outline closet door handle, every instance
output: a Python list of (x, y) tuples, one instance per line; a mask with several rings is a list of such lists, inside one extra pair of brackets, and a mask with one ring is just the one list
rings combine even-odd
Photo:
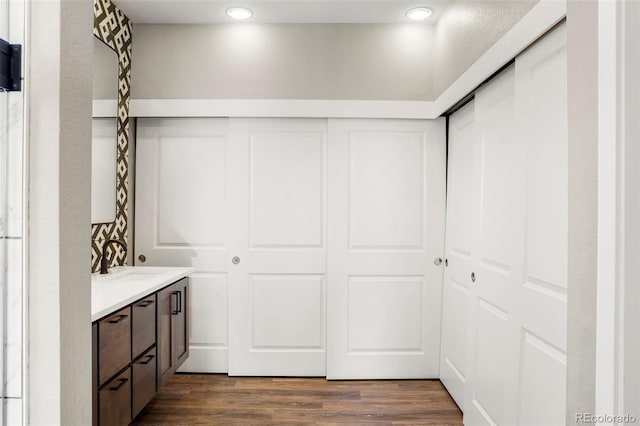
[(472, 272), (471, 275), (471, 280), (474, 284), (476, 280), (476, 276), (474, 272)]
[(433, 262), (434, 264), (434, 265), (438, 266), (441, 265), (442, 261), (442, 258), (438, 257), (439, 258), (435, 258)]

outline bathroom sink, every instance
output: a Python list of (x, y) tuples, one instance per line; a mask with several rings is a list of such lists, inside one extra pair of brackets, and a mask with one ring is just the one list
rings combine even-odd
[(157, 277), (162, 274), (157, 273), (135, 272), (131, 272), (125, 274), (118, 277), (118, 279), (123, 279), (127, 281), (144, 281), (156, 278)]
[(184, 267), (126, 266), (110, 268), (109, 273), (105, 274), (94, 273), (91, 277), (92, 297), (92, 322), (113, 312), (118, 309), (160, 289), (194, 272), (194, 268)]
[(155, 278), (167, 272), (170, 268), (160, 267), (134, 266), (122, 266), (109, 269), (109, 273), (105, 274), (93, 274), (91, 279), (101, 281), (103, 280), (118, 281), (122, 280), (127, 281), (143, 281)]

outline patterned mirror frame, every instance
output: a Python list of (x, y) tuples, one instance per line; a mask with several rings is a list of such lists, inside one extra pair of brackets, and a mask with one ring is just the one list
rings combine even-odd
[[(130, 127), (129, 110), (131, 79), (131, 48), (132, 26), (129, 19), (109, 0), (94, 0), (94, 35), (117, 53), (118, 59), (118, 73), (117, 162), (116, 185), (116, 216), (114, 221), (109, 223), (92, 224), (91, 265), (92, 273), (99, 270), (101, 252), (105, 241), (109, 239), (117, 239), (123, 241), (128, 247), (128, 220), (129, 146)], [(126, 261), (126, 253), (119, 245), (110, 245), (107, 255), (111, 258), (110, 266), (123, 265)]]

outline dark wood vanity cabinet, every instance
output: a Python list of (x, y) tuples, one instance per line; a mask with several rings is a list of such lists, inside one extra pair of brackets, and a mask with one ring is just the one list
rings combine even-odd
[(188, 278), (184, 278), (117, 311), (93, 323), (93, 386), (94, 390), (93, 422), (94, 426), (118, 425), (128, 425), (155, 395), (160, 386), (166, 383), (188, 356), (187, 313)]
[(158, 333), (158, 383), (161, 387), (166, 383), (188, 356), (188, 305), (187, 301), (188, 293), (188, 279), (185, 278), (158, 292), (158, 311), (157, 315)]

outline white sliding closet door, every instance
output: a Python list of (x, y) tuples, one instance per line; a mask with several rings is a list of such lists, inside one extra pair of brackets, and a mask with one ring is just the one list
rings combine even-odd
[(470, 274), (473, 270), (471, 260), (473, 245), (473, 224), (475, 213), (474, 199), (475, 179), (475, 129), (474, 101), (471, 102), (451, 116), (449, 120), (447, 203), (446, 240), (446, 250), (445, 255), (447, 266), (444, 272), (440, 379), (461, 409), (464, 410), (464, 399), (466, 376), (467, 339), (469, 315)]
[[(565, 28), (563, 24), (517, 57), (515, 66), (506, 70), (477, 92), (475, 97), (476, 169), (473, 238), (471, 257), (472, 272), (460, 288), (469, 288), (468, 331), (464, 415), (465, 425), (563, 425), (565, 421), (567, 244), (567, 100)], [(448, 276), (455, 276), (457, 267), (450, 256)], [(445, 299), (445, 328), (449, 322), (449, 302)], [(449, 236), (448, 245), (455, 244), (454, 234)], [(445, 364), (449, 354), (442, 352)]]
[(518, 386), (511, 391), (519, 397), (519, 405), (511, 407), (513, 418), (519, 425), (565, 425), (565, 408), (567, 331), (568, 183), (566, 29), (564, 23), (518, 57), (516, 63), (516, 111), (520, 138), (525, 141), (528, 150), (524, 247), (522, 273), (515, 291), (519, 321), (517, 336), (517, 356)]
[(239, 257), (239, 263), (230, 266), (229, 311), (229, 375), (324, 376), (326, 371), (325, 316), (327, 201), (327, 119), (231, 119), (229, 160), (233, 167), (230, 171), (234, 192), (229, 194), (229, 207), (232, 255)]
[(434, 259), (443, 257), (444, 239), (445, 182), (445, 120), (420, 121), (416, 120), (363, 120), (329, 119), (329, 172), (328, 277), (327, 320), (328, 332), (327, 375), (328, 379), (387, 378), (438, 378), (439, 371), (440, 324), (443, 265), (434, 265)]
[(438, 378), (443, 265), (434, 265), (434, 259), (444, 257), (445, 149), (444, 120), (331, 120), (329, 138), (326, 119), (140, 119), (138, 125), (136, 231), (135, 259), (144, 254), (147, 265), (195, 266), (191, 290), (190, 355), (181, 371), (224, 372), (234, 375), (326, 376), (328, 366), (330, 378)]
[[(235, 190), (233, 182), (229, 180), (227, 119), (193, 119), (139, 119), (137, 127), (135, 261), (137, 265), (172, 266), (192, 266), (197, 268), (190, 281), (190, 355), (180, 371), (209, 372), (227, 372), (227, 289), (228, 285), (230, 221), (227, 215), (228, 192)], [(138, 258), (141, 254), (147, 258), (142, 264)]]
[(508, 419), (507, 410), (517, 403), (516, 395), (511, 393), (517, 374), (515, 362), (518, 339), (515, 291), (522, 272), (522, 254), (524, 223), (524, 206), (526, 183), (526, 154), (524, 141), (517, 131), (515, 114), (514, 67), (510, 67), (475, 94), (476, 117), (476, 145), (479, 170), (475, 187), (474, 247), (472, 253), (472, 271), (465, 281), (471, 290), (469, 315), (470, 363), (468, 367), (467, 396), (464, 407), (466, 424), (516, 424)]
[(142, 119), (138, 122), (137, 163), (136, 256), (146, 256), (144, 265), (191, 266), (197, 268), (191, 279), (190, 356), (180, 370), (200, 372), (228, 372), (233, 375), (279, 375), (324, 376), (326, 368), (325, 352), (326, 212), (326, 143), (327, 120), (283, 119)]

